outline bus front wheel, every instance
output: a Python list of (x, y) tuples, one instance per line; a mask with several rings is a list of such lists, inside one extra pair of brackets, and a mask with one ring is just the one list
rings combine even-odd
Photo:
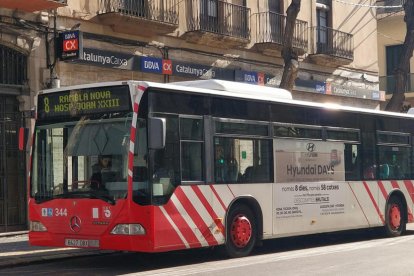
[(238, 204), (233, 206), (228, 214), (226, 226), (226, 241), (225, 246), (227, 255), (232, 258), (243, 257), (249, 255), (254, 247), (256, 242), (257, 236), (257, 228), (253, 213), (249, 207), (243, 204)]
[(404, 206), (401, 201), (402, 200), (394, 196), (389, 199), (386, 207), (385, 220), (385, 234), (390, 237), (394, 237), (401, 236), (404, 232), (406, 228), (406, 223), (404, 213), (405, 215), (405, 211)]

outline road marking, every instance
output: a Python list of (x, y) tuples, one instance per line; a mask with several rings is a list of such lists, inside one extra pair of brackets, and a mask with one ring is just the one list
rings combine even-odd
[(392, 238), (386, 238), (366, 241), (356, 242), (348, 244), (330, 245), (317, 248), (303, 249), (287, 252), (260, 255), (236, 259), (223, 260), (177, 267), (149, 271), (140, 273), (124, 274), (124, 276), (130, 275), (153, 276), (162, 276), (166, 275), (173, 276), (177, 275), (177, 276), (197, 274), (212, 272), (241, 267), (282, 261), (301, 258), (307, 258), (317, 256), (351, 251), (384, 246), (392, 246), (399, 243), (405, 243), (410, 240), (414, 240), (414, 235), (406, 236)]

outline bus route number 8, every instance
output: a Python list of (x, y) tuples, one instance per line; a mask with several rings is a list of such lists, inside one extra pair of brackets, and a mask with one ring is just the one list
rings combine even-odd
[(45, 97), (44, 100), (44, 111), (47, 113), (49, 113), (50, 109), (49, 105), (49, 101), (48, 97)]

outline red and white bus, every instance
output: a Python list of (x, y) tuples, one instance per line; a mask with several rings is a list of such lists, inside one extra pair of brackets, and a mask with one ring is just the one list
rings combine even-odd
[(147, 252), (156, 252), (223, 245), (230, 257), (247, 256), (255, 246), (265, 239), (361, 228), (382, 227), (388, 236), (399, 236), (405, 231), (406, 223), (413, 221), (413, 149), (414, 119), (412, 115), (293, 100), (290, 93), (284, 90), (222, 81), (208, 80), (168, 84), (128, 81), (82, 85), (42, 91), (37, 96), (37, 109), (32, 148), (29, 191), (30, 244), (43, 246), (78, 247)]

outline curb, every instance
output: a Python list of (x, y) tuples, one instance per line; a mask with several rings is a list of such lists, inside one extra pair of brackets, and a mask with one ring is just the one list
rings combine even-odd
[[(116, 252), (112, 250), (86, 249), (81, 248), (59, 247), (44, 247), (30, 246), (28, 243), (28, 231), (17, 231), (13, 232), (0, 233), (0, 275), (2, 269), (12, 267), (29, 265), (39, 263), (44, 263), (52, 261), (75, 258), (93, 256), (97, 256), (105, 254), (112, 254)], [(3, 243), (10, 244), (2, 248)], [(12, 245), (16, 242), (16, 246)]]
[(29, 231), (25, 230), (27, 231), (20, 231), (10, 232), (0, 233), (0, 238), (6, 237), (17, 236), (23, 235), (27, 235)]
[(17, 256), (3, 257), (0, 261), (0, 270), (5, 268), (9, 268), (11, 267), (28, 265), (40, 263), (74, 258), (91, 256), (108, 254), (112, 254), (116, 251), (94, 251), (96, 250), (91, 251), (83, 249), (79, 249), (79, 251), (71, 252), (53, 252), (45, 254), (39, 254), (35, 252), (27, 252), (27, 254)]

